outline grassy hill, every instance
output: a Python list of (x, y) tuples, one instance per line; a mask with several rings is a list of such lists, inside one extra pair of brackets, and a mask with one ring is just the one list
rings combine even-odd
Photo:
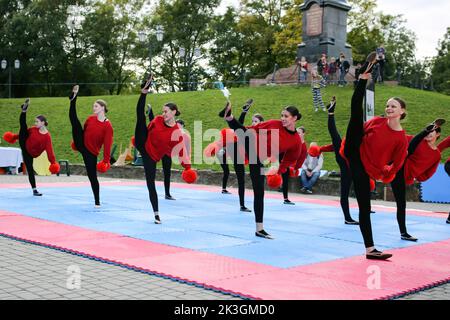
[[(256, 100), (246, 120), (246, 124), (250, 123), (252, 114), (257, 112), (263, 114), (266, 119), (278, 118), (282, 107), (286, 105), (297, 105), (304, 117), (297, 123), (306, 127), (307, 133), (306, 137), (308, 142), (315, 141), (321, 145), (330, 143), (327, 127), (327, 113), (320, 111), (316, 113), (313, 111), (310, 87), (286, 86), (275, 87), (241, 88), (231, 89), (231, 100), (234, 106), (235, 114), (239, 114), (243, 103), (249, 98)], [(437, 117), (444, 117), (449, 121), (443, 129), (443, 136), (450, 135), (450, 97), (435, 93), (400, 87), (378, 86), (376, 94), (376, 114), (382, 114), (388, 97), (398, 96), (406, 100), (408, 115), (403, 124), (408, 134), (415, 134)], [(203, 132), (210, 128), (222, 128), (226, 126), (225, 122), (216, 115), (223, 106), (225, 101), (221, 93), (215, 89), (201, 92), (184, 92), (149, 95), (146, 99), (158, 113), (164, 103), (172, 101), (178, 104), (181, 110), (181, 117), (187, 124), (187, 128), (191, 133), (195, 149), (194, 121), (201, 121)], [(68, 159), (74, 163), (82, 163), (81, 156), (70, 149), (71, 130), (68, 114), (69, 102), (67, 98), (32, 98), (27, 121), (31, 126), (36, 115), (43, 114), (47, 116), (56, 154), (58, 159)], [(110, 111), (108, 115), (114, 127), (114, 143), (125, 148), (134, 132), (137, 96), (105, 96), (101, 97), (79, 97), (78, 102), (78, 113), (82, 123), (91, 112), (91, 106), (97, 98), (107, 100)], [(352, 91), (352, 87), (342, 88), (333, 86), (323, 89), (324, 101), (328, 101), (334, 94), (337, 98), (336, 118), (339, 131), (344, 135), (349, 117), (349, 107)], [(0, 135), (7, 131), (19, 132), (19, 107), (24, 99), (0, 100)], [(325, 169), (338, 169), (332, 154), (325, 154)], [(193, 167), (220, 169), (218, 165), (201, 164)], [(450, 156), (450, 150), (444, 154), (445, 159)], [(204, 141), (202, 149), (210, 142)], [(6, 142), (2, 142), (0, 146), (5, 146)]]

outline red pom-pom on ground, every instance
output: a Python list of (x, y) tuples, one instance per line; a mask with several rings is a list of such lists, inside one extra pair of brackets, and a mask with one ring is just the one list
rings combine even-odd
[(19, 137), (18, 136), (18, 135), (11, 132), (5, 132), (3, 136), (3, 140), (4, 140), (9, 143), (12, 144), (16, 143)]
[(52, 174), (56, 174), (60, 172), (60, 167), (59, 163), (54, 163), (50, 165), (49, 170)]
[(106, 163), (103, 161), (102, 161), (97, 164), (97, 171), (101, 173), (103, 173), (107, 172), (110, 168), (111, 167), (110, 163)]
[(320, 147), (318, 146), (311, 146), (308, 151), (308, 154), (312, 157), (316, 157), (320, 156)]
[(282, 179), (281, 175), (277, 174), (272, 174), (274, 175), (268, 175), (267, 178), (267, 185), (272, 189), (279, 189), (282, 184)]
[(71, 142), (71, 147), (73, 151), (78, 151), (75, 145), (74, 141)]
[(375, 190), (376, 186), (375, 180), (371, 179), (370, 180), (370, 191), (373, 192)]
[(197, 172), (191, 169), (187, 169), (182, 172), (182, 178), (186, 183), (191, 184), (196, 182), (198, 177)]

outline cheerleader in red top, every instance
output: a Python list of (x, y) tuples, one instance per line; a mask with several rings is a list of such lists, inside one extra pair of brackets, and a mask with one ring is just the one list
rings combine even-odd
[[(238, 142), (245, 143), (245, 148), (249, 161), (250, 174), (254, 195), (254, 209), (256, 225), (256, 236), (268, 239), (274, 239), (271, 235), (264, 230), (263, 225), (264, 201), (264, 183), (265, 177), (263, 173), (263, 162), (269, 158), (277, 158), (280, 153), (285, 153), (278, 169), (276, 175), (272, 174), (268, 178), (276, 177), (276, 181), (281, 183), (281, 178), (279, 175), (285, 173), (291, 165), (298, 170), (302, 143), (300, 138), (295, 129), (295, 124), (301, 117), (301, 115), (296, 107), (289, 106), (284, 109), (281, 114), (281, 120), (269, 120), (247, 128), (237, 121), (231, 113), (231, 104), (225, 108), (224, 117), (228, 124), (235, 132), (238, 137)], [(272, 141), (272, 137), (276, 137), (279, 139)]]
[[(449, 148), (450, 146), (450, 136), (447, 137), (447, 138), (438, 145), (438, 149), (442, 152), (447, 148)], [(450, 156), (446, 161), (445, 166), (445, 170), (449, 176), (450, 178)], [(450, 212), (449, 215), (446, 221), (447, 224), (450, 224)]]
[(406, 116), (406, 105), (400, 98), (389, 98), (385, 111), (386, 118), (377, 117), (364, 124), (363, 103), (367, 81), (370, 77), (370, 73), (376, 61), (376, 54), (371, 54), (362, 70), (359, 80), (352, 98), (351, 107), (351, 115), (346, 134), (346, 141), (342, 153), (349, 161), (356, 196), (359, 208), (359, 218), (360, 228), (366, 249), (366, 258), (382, 260), (389, 259), (392, 255), (378, 251), (374, 246), (370, 215), (370, 179), (381, 180), (385, 183), (389, 183), (394, 179), (397, 172), (403, 165), (407, 152), (407, 139), (399, 121)]
[[(70, 105), (69, 116), (72, 127), (73, 149), (79, 151), (82, 155), (86, 170), (94, 196), (95, 203), (95, 207), (100, 207), (99, 183), (97, 176), (97, 171), (104, 173), (110, 168), (110, 159), (111, 147), (113, 139), (113, 129), (110, 121), (107, 119), (106, 114), (108, 111), (106, 103), (102, 100), (97, 100), (93, 105), (93, 113), (85, 122), (84, 127), (82, 127), (77, 115), (76, 108), (76, 102), (79, 90), (79, 86), (74, 86), (70, 99)], [(103, 145), (103, 160), (97, 164), (97, 158), (101, 149)]]
[(441, 119), (437, 119), (416, 136), (407, 135), (409, 143), (408, 148), (408, 154), (406, 159), (404, 165), (397, 173), (395, 178), (391, 183), (392, 190), (396, 201), (397, 209), (397, 219), (402, 240), (413, 241), (417, 241), (418, 239), (408, 234), (406, 226), (406, 185), (412, 185), (415, 179), (421, 182), (428, 180), (436, 171), (441, 158), (441, 153), (435, 144), (440, 135), (441, 130), (440, 126), (444, 124), (445, 120)]
[[(171, 156), (165, 155), (161, 159), (164, 179), (165, 200), (177, 200), (171, 195), (170, 190), (171, 172), (172, 164), (172, 160)], [(190, 159), (191, 151), (191, 137), (188, 131), (185, 130), (185, 122), (180, 119), (176, 119), (176, 123), (180, 126), (188, 155)], [(148, 110), (149, 122), (153, 121), (155, 117), (152, 109), (150, 105), (148, 105)]]
[(155, 224), (161, 224), (161, 220), (159, 216), (159, 211), (157, 194), (155, 185), (156, 163), (162, 159), (164, 155), (171, 157), (176, 156), (180, 158), (181, 164), (185, 169), (182, 176), (185, 181), (192, 184), (197, 178), (195, 171), (191, 170), (190, 161), (180, 126), (176, 122), (175, 117), (181, 115), (176, 104), (170, 103), (165, 104), (163, 108), (163, 115), (155, 117), (153, 121), (147, 127), (145, 115), (145, 107), (146, 97), (152, 82), (151, 75), (142, 87), (143, 88), (136, 108), (137, 119), (135, 131), (135, 146), (142, 156), (146, 178), (150, 201), (154, 212), (155, 220)]
[(26, 115), (29, 105), (29, 100), (28, 98), (21, 107), (22, 110), (20, 116), (20, 129), (19, 134), (6, 133), (4, 137), (7, 142), (14, 143), (18, 140), (21, 148), (24, 162), (27, 170), (29, 181), (33, 191), (33, 196), (42, 196), (42, 193), (37, 191), (33, 165), (33, 158), (39, 157), (43, 151), (46, 151), (48, 159), (51, 164), (49, 169), (52, 174), (55, 174), (59, 172), (59, 165), (56, 160), (52, 145), (52, 138), (47, 128), (48, 124), (47, 119), (42, 115), (37, 116), (35, 119), (35, 125), (29, 129), (27, 126), (26, 119)]

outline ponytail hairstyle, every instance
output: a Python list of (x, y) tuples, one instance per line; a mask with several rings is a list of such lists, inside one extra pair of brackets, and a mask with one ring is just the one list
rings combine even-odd
[(302, 117), (302, 116), (298, 110), (297, 107), (293, 106), (288, 106), (283, 109), (288, 112), (293, 116), (296, 116), (296, 121), (300, 120)]
[(264, 119), (262, 115), (258, 113), (257, 113), (255, 114), (254, 114), (252, 118), (257, 118), (257, 119), (261, 121), (259, 122), (264, 122)]
[(104, 110), (105, 114), (108, 113), (107, 104), (104, 100), (99, 99), (98, 101), (97, 99), (95, 103), (99, 104), (100, 106), (104, 107)]
[(44, 122), (44, 124), (47, 128), (48, 124), (48, 122), (45, 116), (41, 115), (40, 115), (35, 118), (42, 122)]
[(405, 119), (407, 115), (406, 112), (406, 102), (400, 98), (396, 97), (392, 97), (394, 98), (390, 98), (398, 102), (401, 106), (401, 108), (405, 110), (405, 113), (402, 114), (400, 120), (401, 120)]
[(169, 108), (172, 111), (176, 111), (176, 112), (175, 116), (179, 117), (181, 113), (180, 112), (177, 105), (174, 103), (168, 102), (170, 103), (166, 103), (164, 106)]

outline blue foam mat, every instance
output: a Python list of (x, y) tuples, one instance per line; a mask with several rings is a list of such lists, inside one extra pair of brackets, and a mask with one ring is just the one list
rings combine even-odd
[(425, 202), (450, 203), (450, 178), (445, 171), (443, 164), (439, 164), (438, 168), (435, 174), (431, 178), (424, 182), (420, 184), (420, 191), (421, 200)]
[[(340, 207), (328, 206), (297, 202), (295, 206), (285, 206), (280, 199), (265, 199), (265, 228), (275, 236), (275, 240), (260, 239), (254, 236), (255, 226), (253, 213), (244, 213), (239, 211), (238, 195), (222, 195), (221, 193), (181, 188), (171, 188), (176, 201), (164, 201), (162, 187), (158, 187), (160, 212), (163, 225), (155, 225), (146, 186), (101, 186), (102, 209), (94, 209), (92, 193), (89, 187), (39, 188), (44, 194), (43, 198), (33, 197), (29, 189), (0, 189), (0, 209), (29, 216), (100, 231), (111, 232), (140, 239), (242, 259), (284, 268), (332, 260), (362, 254), (364, 250), (362, 238), (358, 226), (344, 225)], [(409, 233), (421, 239), (417, 244), (400, 240), (395, 214), (378, 212), (372, 216), (375, 243), (380, 249), (405, 247), (448, 239), (450, 235), (450, 229), (443, 219), (409, 215), (407, 219)], [(252, 209), (252, 199), (251, 192), (247, 192), (246, 205)], [(353, 218), (358, 219), (357, 210), (352, 209)]]

